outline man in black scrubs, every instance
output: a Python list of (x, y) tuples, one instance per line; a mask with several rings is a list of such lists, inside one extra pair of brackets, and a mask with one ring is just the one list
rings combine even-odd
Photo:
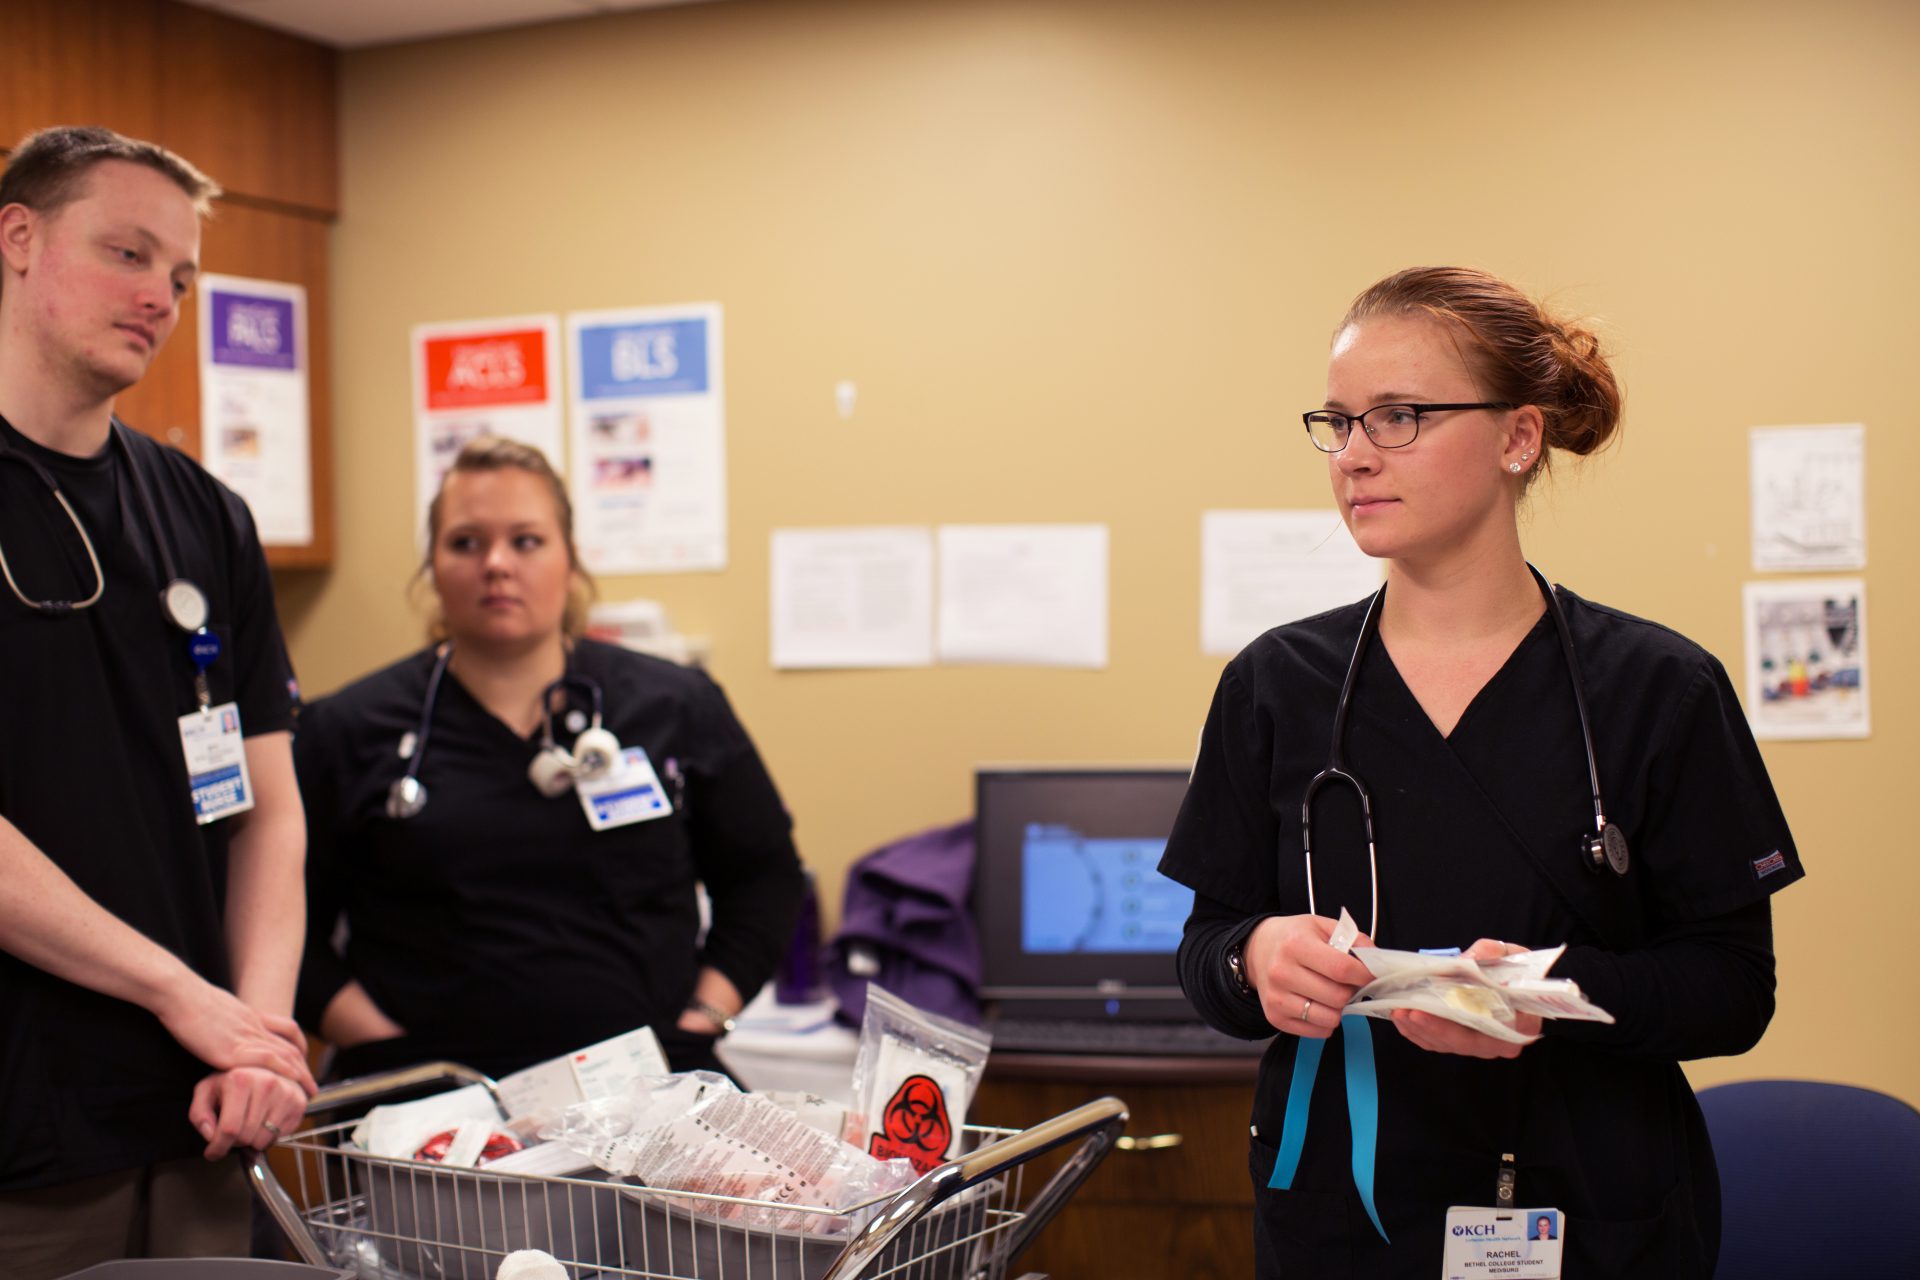
[(289, 731), (295, 694), (261, 548), (244, 504), (190, 460), (113, 422), (114, 397), (138, 381), (175, 326), (198, 265), (200, 220), (218, 189), (189, 164), (161, 148), (100, 129), (62, 128), (39, 132), (20, 144), (0, 181), (0, 772), (0, 1219), (6, 1273), (17, 1280), (61, 1275), (117, 1257), (245, 1254), (248, 1245), (247, 1184), (230, 1148), (266, 1145), (297, 1123), (313, 1085), (290, 1009), (302, 933), (304, 827), (290, 763)]

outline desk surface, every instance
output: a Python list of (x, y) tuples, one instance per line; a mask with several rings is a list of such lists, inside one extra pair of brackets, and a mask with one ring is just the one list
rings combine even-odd
[(988, 1061), (987, 1073), (994, 1078), (1043, 1081), (1054, 1080), (1097, 1080), (1104, 1083), (1194, 1083), (1239, 1082), (1251, 1083), (1256, 1079), (1260, 1058), (1248, 1056), (1129, 1056), (1008, 1052), (995, 1052)]

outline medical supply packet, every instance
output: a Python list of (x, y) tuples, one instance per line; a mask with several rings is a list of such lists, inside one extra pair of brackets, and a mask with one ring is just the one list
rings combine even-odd
[(902, 1189), (917, 1176), (905, 1160), (882, 1161), (817, 1129), (781, 1105), (741, 1091), (717, 1073), (698, 1071), (632, 1082), (626, 1095), (587, 1101), (568, 1108), (560, 1122), (540, 1134), (583, 1155), (597, 1167), (657, 1189), (735, 1198), (727, 1200), (689, 1200), (686, 1207), (703, 1215), (747, 1225), (806, 1232), (840, 1234), (861, 1225), (846, 1213)]
[(879, 1159), (906, 1158), (921, 1173), (929, 1172), (959, 1151), (966, 1114), (990, 1054), (990, 1033), (916, 1007), (873, 982), (868, 993), (853, 1075), (853, 1104), (848, 1113), (847, 1141)]
[[(494, 1166), (504, 1159), (510, 1168), (534, 1167), (551, 1174), (556, 1153), (533, 1156), (520, 1151), (494, 1158), (488, 1152), (504, 1150), (494, 1137), (508, 1133), (525, 1143), (572, 1104), (624, 1091), (631, 1079), (668, 1074), (668, 1065), (655, 1033), (643, 1027), (518, 1071), (497, 1082), (498, 1102), (484, 1085), (474, 1085), (410, 1102), (374, 1106), (356, 1126), (350, 1140), (359, 1151), (386, 1158), (425, 1159), (455, 1167)], [(572, 1173), (587, 1166), (574, 1164), (566, 1170)]]
[(1356, 946), (1351, 952), (1375, 978), (1360, 990), (1342, 1012), (1386, 1018), (1396, 1009), (1412, 1009), (1430, 1013), (1507, 1042), (1524, 1045), (1540, 1037), (1523, 1034), (1514, 1026), (1518, 1015), (1613, 1023), (1614, 1016), (1585, 998), (1575, 980), (1545, 976), (1566, 949), (1564, 944), (1552, 948), (1519, 952), (1495, 960), (1476, 961), (1462, 954), (1433, 954)]

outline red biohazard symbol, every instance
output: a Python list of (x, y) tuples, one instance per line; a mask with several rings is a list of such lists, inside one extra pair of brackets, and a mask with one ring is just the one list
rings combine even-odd
[(944, 1160), (954, 1133), (943, 1090), (929, 1076), (916, 1074), (905, 1079), (885, 1107), (882, 1131), (873, 1135), (870, 1142), (870, 1154), (880, 1159), (907, 1158), (918, 1172), (928, 1172)]

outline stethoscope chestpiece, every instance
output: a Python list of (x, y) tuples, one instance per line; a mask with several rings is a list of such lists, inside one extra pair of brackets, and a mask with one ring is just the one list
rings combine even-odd
[(1625, 834), (1617, 824), (1606, 822), (1602, 824), (1599, 836), (1589, 834), (1582, 837), (1583, 865), (1596, 874), (1610, 869), (1616, 876), (1626, 876), (1630, 866), (1630, 853)]
[(388, 816), (396, 820), (411, 819), (423, 810), (428, 800), (427, 787), (410, 772), (390, 785), (385, 807)]

